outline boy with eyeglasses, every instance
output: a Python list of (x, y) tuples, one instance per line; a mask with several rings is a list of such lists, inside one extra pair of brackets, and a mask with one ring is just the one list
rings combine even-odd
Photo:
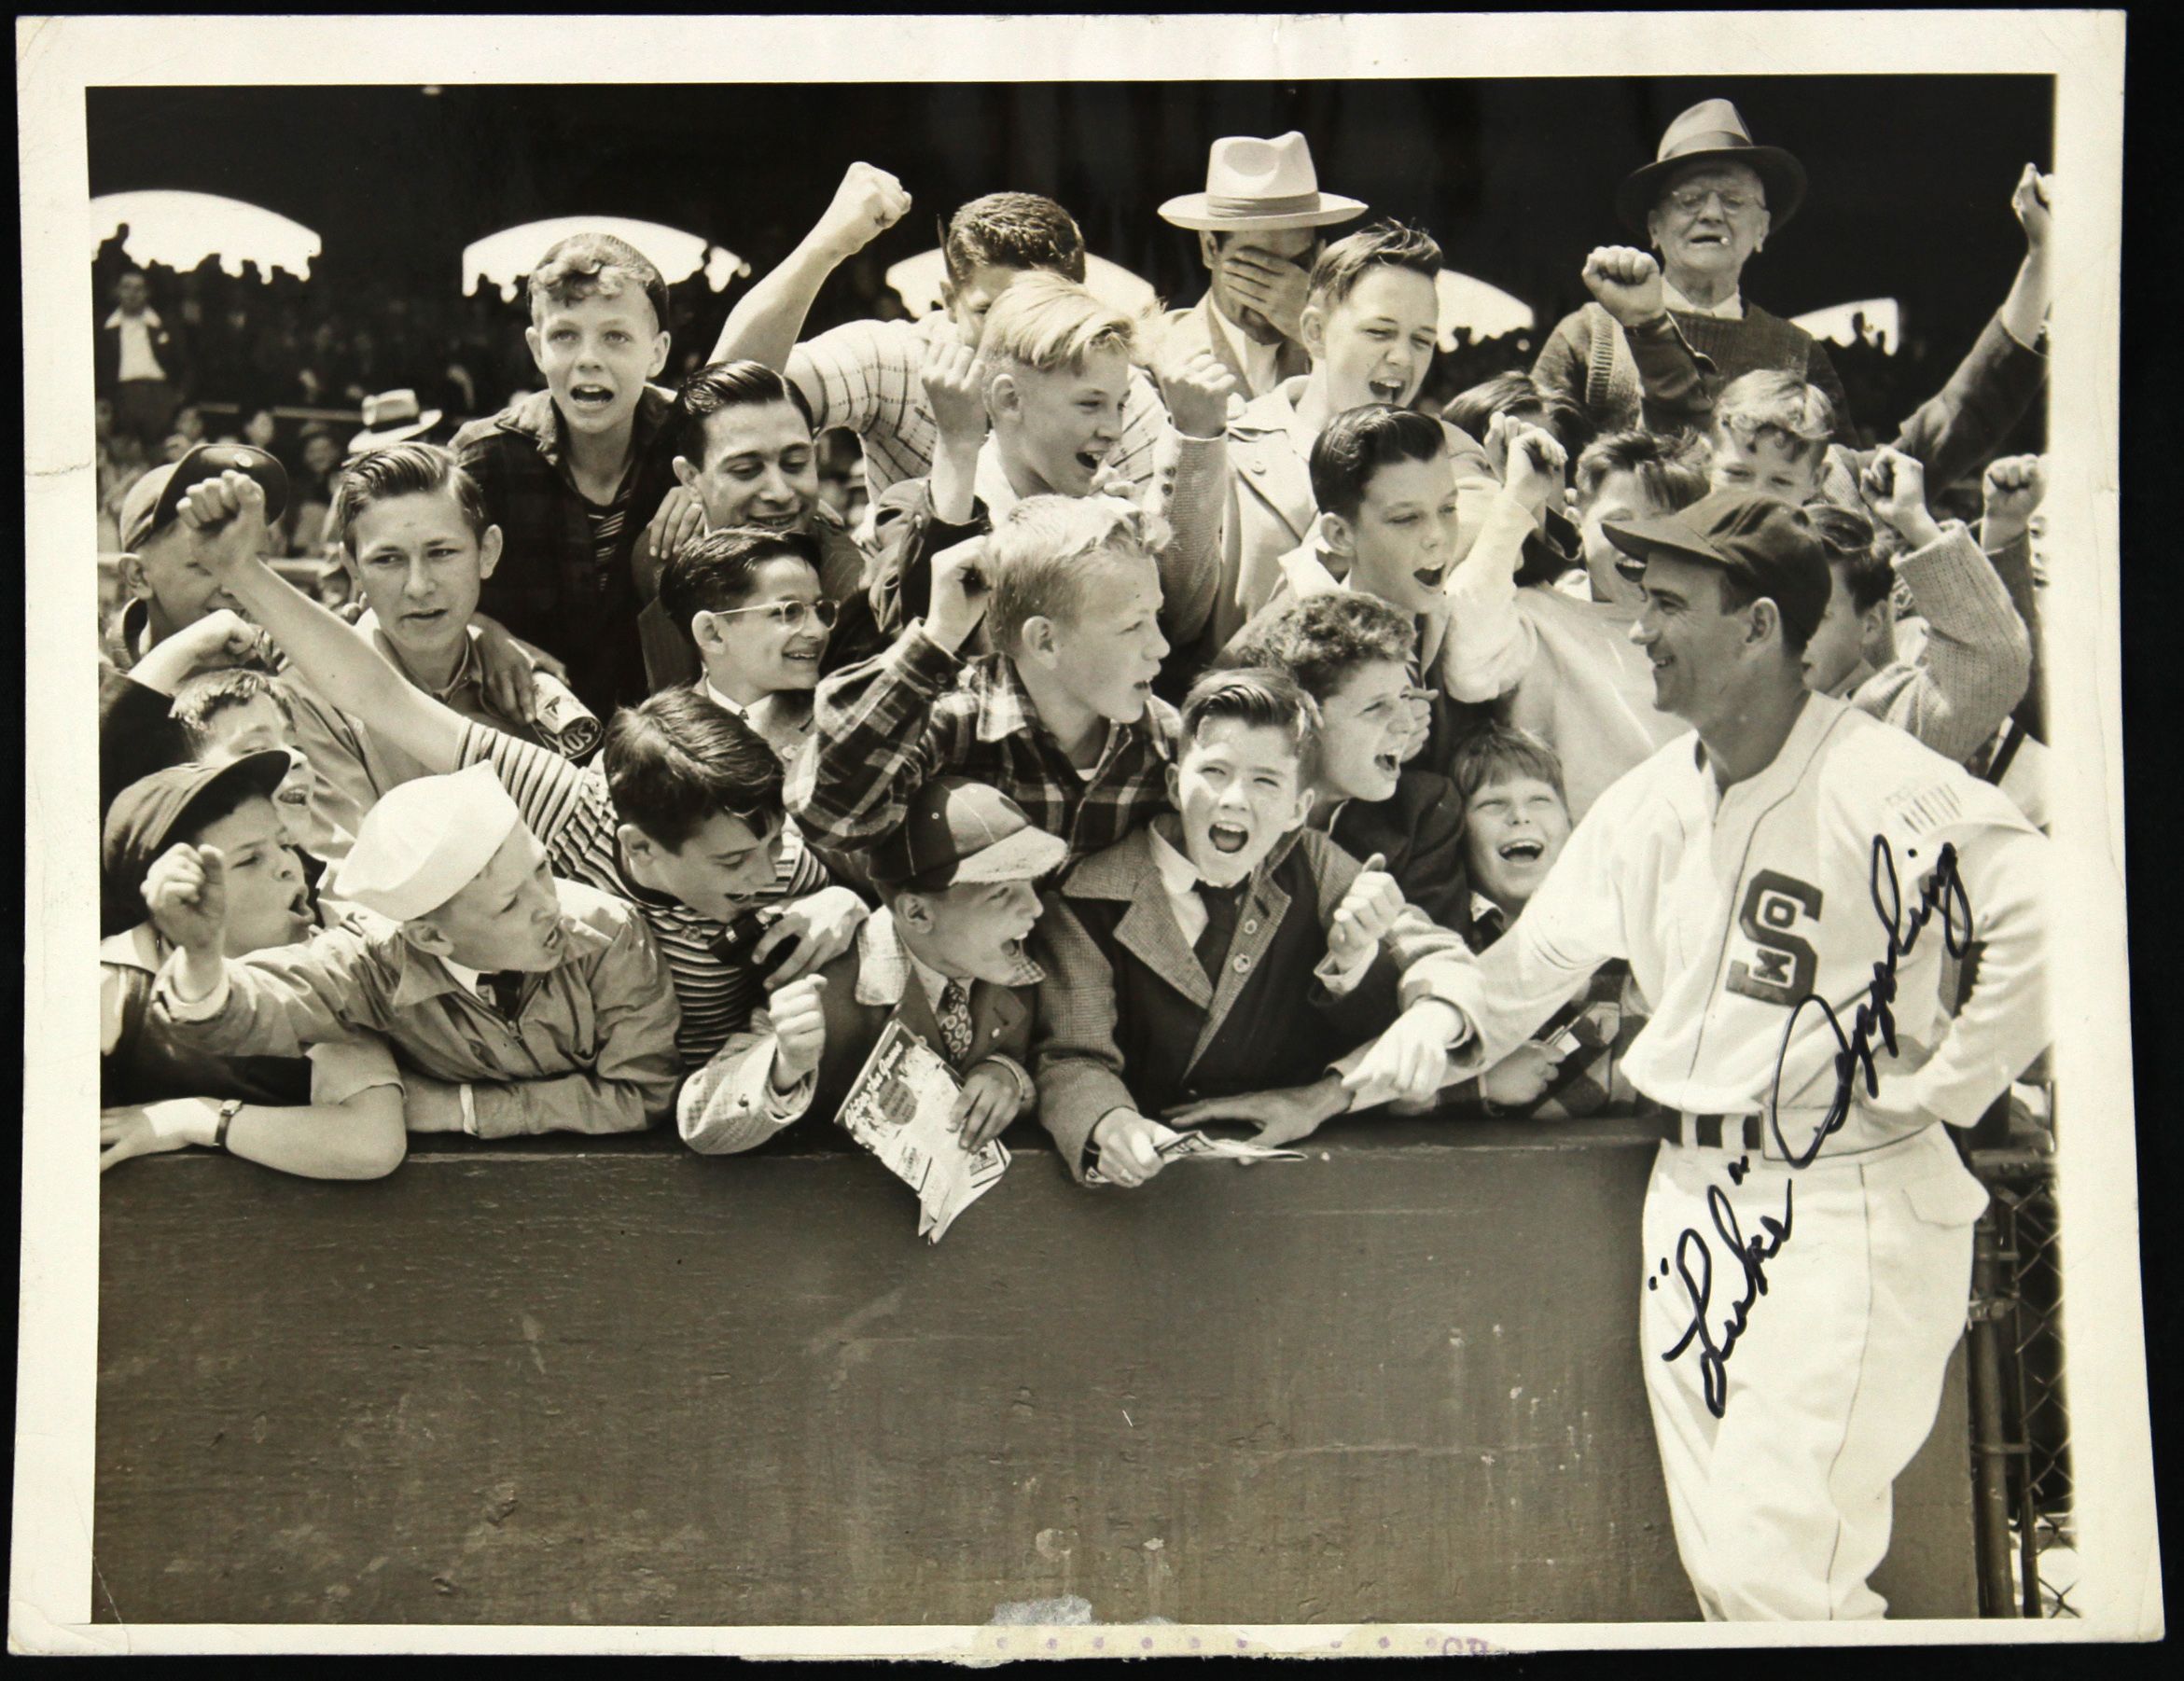
[(702, 672), (695, 686), (706, 698), (745, 720), (786, 764), (809, 738), (813, 728), (813, 697), (839, 607), (823, 591), (820, 549), (815, 538), (797, 533), (747, 528), (709, 533), (675, 552), (661, 573), (660, 599), (668, 619), (693, 644)]

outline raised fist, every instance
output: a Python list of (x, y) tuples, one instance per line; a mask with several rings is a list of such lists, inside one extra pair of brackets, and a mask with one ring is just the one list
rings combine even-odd
[(981, 620), (990, 599), (990, 582), (983, 569), (987, 539), (981, 535), (944, 549), (933, 559), (927, 633), (938, 645), (952, 651), (960, 647)]
[(849, 165), (832, 199), (814, 229), (812, 238), (842, 261), (855, 255), (907, 214), (913, 201), (893, 174), (859, 160)]
[(1930, 540), (1935, 527), (1926, 503), (1925, 467), (1914, 458), (1892, 448), (1885, 447), (1875, 452), (1871, 460), (1861, 470), (1859, 487), (1861, 495), (1877, 515), (1916, 548)]
[(252, 477), (230, 468), (216, 479), (199, 481), (184, 493), (176, 513), (189, 534), (192, 553), (216, 579), (227, 583), (243, 564), (264, 556), (270, 549), (263, 489)]
[(1237, 380), (1210, 350), (1200, 350), (1186, 359), (1156, 370), (1157, 381), (1175, 431), (1186, 437), (1203, 438), (1220, 438), (1226, 430), (1231, 397), (1243, 395)]
[(2041, 175), (2036, 165), (2027, 162), (2012, 192), (2011, 206), (2024, 231), (2028, 248), (2037, 251), (2044, 249), (2048, 242), (2052, 225), (2051, 218), (2052, 175)]
[(1544, 507), (1561, 504), (1566, 453), (1560, 442), (1539, 426), (1496, 415), (1494, 424), (1500, 428), (1502, 448), (1505, 456), (1504, 487), (1536, 517)]
[(227, 924), (227, 894), (222, 855), (217, 848), (175, 844), (155, 860), (141, 889), (156, 928), (170, 943), (188, 952), (219, 953)]
[(1368, 858), (1338, 905), (1328, 927), (1328, 949), (1339, 966), (1346, 970), (1366, 958), (1394, 926), (1405, 905), (1404, 895), (1393, 877), (1386, 872), (1384, 855), (1377, 852)]
[(919, 374), (938, 430), (943, 440), (975, 444), (987, 431), (987, 416), (977, 349), (953, 340), (937, 337), (929, 345)]
[(2000, 458), (1990, 464), (1982, 479), (1983, 506), (1982, 542), (1989, 549), (2000, 549), (2023, 535), (2045, 495), (2044, 460), (2037, 454)]
[(1627, 327), (1659, 317), (1665, 310), (1661, 270), (1653, 256), (1632, 247), (1611, 246), (1597, 248), (1590, 254), (1581, 275), (1593, 297), (1613, 318)]

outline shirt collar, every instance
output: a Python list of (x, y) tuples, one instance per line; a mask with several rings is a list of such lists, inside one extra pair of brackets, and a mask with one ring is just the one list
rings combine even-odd
[[(158, 329), (162, 324), (156, 311), (148, 307), (135, 319), (148, 329)], [(108, 327), (118, 327), (124, 326), (129, 320), (118, 307), (104, 323)]]
[[(460, 990), (475, 997), (482, 973), (440, 955), (423, 952), (400, 935), (395, 924), (380, 918), (371, 926), (394, 930), (389, 936), (396, 941), (401, 970), (389, 1001), (395, 1008), (413, 1005), (427, 998)], [(561, 908), (564, 947), (561, 963), (541, 976), (542, 980), (570, 966), (577, 957), (596, 953), (612, 944), (612, 936), (572, 911), (571, 893), (586, 891), (557, 880), (555, 885)]]
[(369, 638), (376, 649), (400, 671), (414, 688), (443, 701), (466, 685), (481, 685), (481, 673), (478, 670), (474, 646), (476, 630), (467, 626), (452, 677), (444, 688), (434, 688), (419, 680), (402, 657), (398, 648), (388, 635), (373, 611), (368, 609), (357, 620), (356, 629)]
[(1745, 313), (1741, 299), (1741, 288), (1735, 288), (1720, 301), (1712, 305), (1700, 305), (1693, 302), (1663, 278), (1662, 284), (1663, 302), (1668, 309), (1697, 315), (1736, 320), (1741, 320)]
[(999, 456), (997, 438), (989, 433), (978, 455), (974, 477), (974, 493), (984, 505), (990, 520), (996, 522), (1022, 499), (1010, 484)]
[(461, 990), (473, 994), (477, 993), (483, 972), (460, 964), (446, 955), (438, 955), (437, 960), (441, 968), (450, 976)]
[(1475, 889), (1470, 892), (1470, 915), (1475, 925), (1490, 926), (1507, 924), (1508, 915), (1497, 903), (1482, 893)]
[(725, 694), (713, 685), (708, 678), (700, 678), (701, 692), (716, 705), (747, 722), (751, 721), (751, 709)]

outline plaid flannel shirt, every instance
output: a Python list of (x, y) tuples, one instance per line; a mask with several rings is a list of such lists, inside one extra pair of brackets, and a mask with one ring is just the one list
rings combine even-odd
[(1175, 709), (1154, 697), (1143, 720), (1128, 725), (1112, 724), (1099, 761), (1089, 776), (1072, 766), (1005, 656), (989, 655), (967, 663), (926, 637), (921, 623), (912, 623), (885, 652), (823, 680), (815, 696), (814, 735), (788, 772), (785, 801), (809, 839), (847, 851), (868, 848), (900, 825), (915, 790), (933, 775), (955, 773), (986, 782), (1018, 802), (1034, 823), (1066, 840), (1068, 864), (1114, 843), (1156, 812), (1170, 808), (1165, 785), (1179, 726)]

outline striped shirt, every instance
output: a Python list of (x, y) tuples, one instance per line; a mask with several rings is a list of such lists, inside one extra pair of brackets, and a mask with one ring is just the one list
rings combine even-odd
[[(552, 752), (473, 722), (466, 727), (459, 752), (460, 766), (489, 761), (536, 836), (547, 849), (552, 872), (631, 901), (645, 920), (672, 978), (682, 1015), (675, 1046), (687, 1063), (694, 1066), (710, 1058), (734, 1032), (743, 1029), (765, 995), (759, 973), (744, 964), (724, 961), (715, 949), (727, 925), (632, 882), (624, 868), (616, 834), (619, 820), (601, 768), (577, 768)], [(785, 824), (773, 902), (785, 903), (829, 885), (829, 876), (791, 822)]]
[[(936, 313), (920, 322), (869, 319), (846, 322), (794, 347), (786, 369), (812, 402), (814, 436), (834, 426), (848, 428), (862, 439), (869, 496), (874, 504), (891, 484), (930, 474), (938, 434), (919, 373), (932, 335), (954, 333), (948, 317)], [(1121, 440), (1112, 465), (1134, 493), (1154, 478), (1154, 447), (1168, 417), (1157, 390), (1143, 370), (1134, 367), (1123, 410)]]

